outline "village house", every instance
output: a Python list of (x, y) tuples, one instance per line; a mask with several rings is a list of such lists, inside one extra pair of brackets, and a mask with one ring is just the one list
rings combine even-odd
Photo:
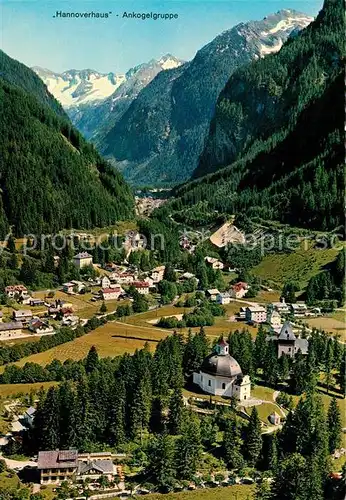
[(206, 256), (205, 259), (206, 264), (213, 268), (211, 269), (217, 270), (221, 270), (224, 268), (224, 264), (219, 260), (216, 258)]
[(284, 354), (293, 358), (298, 351), (300, 350), (304, 355), (308, 354), (308, 346), (309, 344), (307, 339), (298, 338), (294, 333), (291, 325), (289, 322), (285, 322), (277, 339), (278, 353), (278, 359)]
[(307, 315), (308, 309), (305, 303), (295, 303), (290, 305), (291, 313), (296, 317), (303, 317)]
[(33, 314), (31, 310), (15, 310), (13, 313), (13, 320), (17, 322), (21, 322), (25, 327), (28, 324), (33, 317)]
[(267, 313), (265, 308), (261, 306), (257, 305), (258, 306), (250, 306), (246, 307), (246, 320), (249, 322), (258, 323), (262, 323), (266, 321), (267, 317)]
[(44, 306), (45, 304), (44, 300), (40, 299), (36, 299), (30, 298), (29, 303), (30, 306), (33, 307), (37, 307)]
[(281, 317), (277, 310), (273, 309), (269, 309), (271, 310), (267, 311), (267, 322), (272, 328), (275, 331), (280, 328), (281, 328), (282, 324)]
[(281, 315), (284, 314), (288, 314), (290, 311), (290, 304), (288, 304), (286, 303), (284, 298), (281, 298), (283, 299), (279, 302), (274, 302), (271, 304), (273, 308), (277, 310)]
[(38, 455), (37, 468), (40, 475), (40, 484), (59, 484), (63, 481), (72, 480), (77, 471), (78, 465), (78, 454), (77, 450), (57, 450), (53, 451), (40, 451)]
[(217, 396), (231, 397), (233, 396), (242, 401), (250, 398), (251, 390), (251, 381), (248, 375), (243, 375), (240, 365), (229, 353), (229, 344), (222, 339), (215, 347), (213, 352), (205, 358), (198, 372), (193, 373), (193, 382), (199, 386), (205, 392)]
[(123, 272), (119, 274), (118, 273), (116, 281), (120, 284), (130, 285), (131, 284), (135, 281), (135, 276), (133, 273), (129, 272)]
[(221, 294), (220, 293), (218, 289), (210, 289), (206, 291), (206, 297), (210, 299), (208, 300), (215, 302), (217, 300), (217, 296)]
[(81, 269), (85, 267), (91, 266), (93, 263), (93, 256), (86, 252), (82, 252), (73, 257), (73, 262), (78, 269)]
[(34, 317), (29, 321), (28, 325), (28, 329), (32, 332), (36, 334), (49, 334), (54, 333), (54, 328), (47, 322), (42, 321), (39, 317)]
[(230, 294), (232, 298), (234, 298), (238, 299), (243, 298), (246, 294), (249, 288), (249, 286), (247, 283), (243, 282), (239, 282), (231, 286), (230, 290)]
[(216, 302), (219, 304), (224, 305), (230, 304), (231, 298), (230, 294), (227, 292), (223, 292), (225, 293), (219, 293), (216, 298)]
[(101, 280), (101, 285), (102, 289), (106, 289), (110, 288), (111, 283), (110, 279), (107, 276), (103, 276)]
[(6, 323), (0, 322), (0, 340), (6, 340), (10, 338), (14, 338), (22, 335), (23, 324), (22, 323), (18, 321), (19, 322), (14, 322)]
[(119, 286), (112, 288), (106, 288), (101, 290), (101, 294), (102, 300), (106, 301), (111, 300), (118, 300), (121, 295), (124, 294), (124, 290)]
[(23, 297), (28, 296), (28, 292), (27, 288), (23, 285), (13, 285), (9, 286), (6, 286), (5, 289), (5, 294), (10, 298), (15, 298), (16, 296)]
[(74, 315), (66, 315), (62, 320), (62, 326), (73, 327), (78, 325), (79, 323), (79, 317)]
[(163, 280), (165, 269), (165, 265), (154, 268), (151, 272), (151, 279), (152, 279), (154, 283), (158, 283)]
[(133, 285), (140, 294), (145, 295), (149, 294), (149, 284), (145, 281), (137, 281), (133, 282)]
[(53, 451), (39, 451), (37, 466), (40, 476), (40, 484), (59, 484), (63, 481), (69, 480), (73, 481), (98, 480), (101, 476), (105, 477), (111, 482), (116, 474), (120, 472), (120, 468), (113, 464), (112, 456), (110, 452), (98, 453), (86, 453), (78, 454), (78, 450), (57, 450)]
[(74, 292), (74, 284), (72, 282), (68, 282), (63, 284), (63, 292), (65, 292), (67, 294), (73, 294)]
[(35, 408), (31, 406), (24, 414), (24, 421), (27, 427), (32, 427), (34, 421), (36, 410)]

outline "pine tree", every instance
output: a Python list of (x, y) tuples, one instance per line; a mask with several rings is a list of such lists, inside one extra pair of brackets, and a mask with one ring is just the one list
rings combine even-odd
[(201, 443), (200, 426), (199, 421), (197, 416), (191, 412), (192, 413), (187, 414), (186, 419), (182, 427), (182, 436), (177, 440), (176, 457), (176, 467), (179, 478), (191, 480), (197, 470), (200, 461), (202, 449)]
[(100, 308), (100, 312), (101, 314), (105, 314), (107, 311), (107, 307), (104, 301), (103, 301)]
[(278, 445), (277, 434), (273, 433), (270, 437), (268, 455), (268, 468), (275, 473), (277, 469), (278, 465)]
[(114, 386), (112, 391), (113, 395), (109, 411), (108, 423), (108, 427), (109, 439), (112, 444), (117, 447), (125, 442), (126, 438), (125, 425), (125, 416), (126, 394), (125, 385), (122, 379), (115, 380)]
[(251, 466), (255, 466), (258, 461), (260, 457), (262, 447), (261, 424), (256, 406), (254, 406), (252, 410), (250, 418), (246, 432), (246, 439), (244, 443), (245, 455), (248, 462)]
[(183, 418), (184, 404), (183, 400), (182, 391), (179, 387), (173, 388), (173, 392), (170, 398), (169, 404), (169, 408), (168, 427), (171, 434), (176, 435), (180, 433)]
[(334, 364), (334, 355), (333, 340), (331, 337), (328, 341), (327, 346), (326, 356), (325, 367), (325, 379), (327, 387), (327, 393), (329, 393), (330, 385), (333, 377), (332, 372), (332, 371)]
[(288, 379), (290, 371), (289, 361), (288, 356), (284, 353), (283, 353), (280, 358), (279, 361), (279, 368), (280, 378), (284, 381)]
[(328, 413), (327, 422), (329, 437), (329, 452), (332, 453), (340, 447), (342, 439), (341, 438), (342, 429), (341, 418), (340, 410), (335, 397), (331, 401), (329, 406)]
[(306, 498), (313, 500), (324, 500), (324, 494), (323, 481), (320, 468), (319, 460), (318, 456), (313, 455), (307, 460), (306, 475)]
[(273, 498), (279, 500), (306, 500), (306, 462), (304, 457), (297, 453), (291, 454), (279, 464), (279, 467), (274, 479), (272, 487)]
[(174, 442), (171, 436), (165, 434), (153, 439), (150, 445), (148, 455), (148, 464), (147, 471), (149, 475), (153, 480), (154, 483), (157, 484), (160, 489), (168, 490), (169, 491), (172, 487), (175, 475), (175, 453)]
[(86, 371), (87, 373), (91, 373), (93, 371), (98, 368), (99, 359), (96, 347), (92, 346), (89, 351), (85, 361), (85, 365)]
[(235, 416), (231, 416), (233, 417), (226, 423), (226, 427), (224, 432), (222, 448), (225, 461), (227, 465), (230, 469), (239, 469), (243, 467), (244, 463), (244, 459), (242, 455), (241, 450), (242, 442), (240, 437), (240, 433), (237, 422)]

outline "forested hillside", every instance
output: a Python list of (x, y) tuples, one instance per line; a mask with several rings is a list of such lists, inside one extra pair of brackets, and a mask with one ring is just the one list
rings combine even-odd
[(15, 59), (10, 58), (7, 54), (0, 50), (0, 78), (7, 81), (9, 83), (17, 86), (27, 92), (34, 94), (37, 99), (42, 103), (48, 106), (59, 115), (63, 117), (67, 117), (61, 105), (49, 92), (47, 88), (40, 78), (29, 68)]
[(342, 214), (344, 147), (344, 61), (345, 57), (344, 34), (345, 29), (343, 0), (326, 0), (323, 8), (316, 20), (303, 31), (287, 41), (278, 54), (271, 55), (243, 67), (233, 74), (219, 98), (215, 116), (211, 124), (209, 137), (195, 176), (219, 169), (216, 173), (184, 186), (175, 193), (181, 198), (175, 202), (175, 209), (184, 211), (184, 205), (206, 200), (208, 204), (208, 209), (231, 213), (241, 212), (267, 219), (276, 219), (293, 224), (319, 229), (332, 229), (343, 222)]
[(160, 72), (152, 82), (144, 88), (125, 113), (104, 136), (99, 135), (97, 143), (103, 153), (115, 159), (127, 179), (137, 185), (175, 183), (188, 179), (197, 166), (218, 96), (234, 70), (266, 53), (277, 51), (292, 32), (307, 25), (312, 19), (304, 14), (291, 10), (282, 10), (261, 20), (242, 23), (224, 32), (198, 51), (193, 60), (177, 68)]
[(0, 187), (1, 191), (0, 210), (0, 234), (2, 238), (9, 226), (13, 226), (16, 236), (32, 232), (38, 233), (58, 231), (63, 228), (87, 228), (112, 224), (117, 220), (130, 217), (133, 213), (133, 198), (121, 175), (110, 167), (73, 127), (64, 113), (39, 79), (31, 70), (3, 55), (0, 60), (5, 66), (0, 68), (0, 98), (1, 106), (0, 129), (1, 138), (0, 153)]

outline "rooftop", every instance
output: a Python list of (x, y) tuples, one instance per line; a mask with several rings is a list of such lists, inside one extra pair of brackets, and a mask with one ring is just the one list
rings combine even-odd
[(78, 466), (77, 465), (78, 454), (77, 450), (57, 450), (53, 451), (40, 451), (38, 455), (38, 460), (37, 465), (38, 469), (70, 468)]

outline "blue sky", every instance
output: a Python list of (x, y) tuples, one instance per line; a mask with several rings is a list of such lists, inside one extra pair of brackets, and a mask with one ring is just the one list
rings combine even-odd
[[(138, 64), (169, 53), (186, 60), (192, 59), (198, 49), (210, 41), (221, 32), (240, 22), (260, 19), (269, 14), (285, 8), (295, 9), (315, 16), (322, 6), (323, 0), (187, 0), (167, 0), (159, 2), (154, 0), (61, 0), (2, 0), (0, 7), (2, 29), (1, 48), (9, 55), (30, 66), (42, 66), (58, 72), (73, 68), (78, 69), (90, 68), (103, 72), (111, 71), (121, 73)], [(122, 17), (124, 11), (131, 12), (141, 12), (178, 13), (178, 19), (169, 21), (126, 19)], [(108, 19), (53, 19), (56, 10), (67, 12), (113, 12)]]

